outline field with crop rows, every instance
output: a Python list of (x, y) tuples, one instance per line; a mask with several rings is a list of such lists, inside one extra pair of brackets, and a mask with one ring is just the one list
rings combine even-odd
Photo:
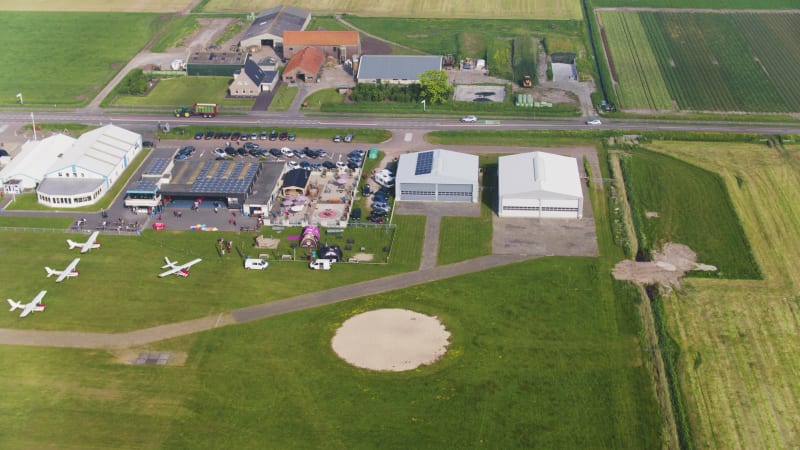
[(126, 0), (37, 0), (31, 1), (9, 0), (0, 0), (0, 11), (60, 11), (83, 12), (178, 12), (188, 5), (192, 0), (138, 0), (134, 1)]
[[(497, 0), (489, 3), (479, 0), (441, 0), (434, 2), (417, 0), (285, 0), (281, 4), (300, 8), (318, 14), (348, 13), (365, 16), (388, 17), (411, 17), (482, 18), (496, 18), (513, 19), (522, 18), (554, 20), (580, 20), (582, 16), (580, 0)], [(202, 8), (202, 12), (258, 12), (265, 9), (264, 2), (259, 0), (209, 0)]]
[(684, 279), (684, 289), (664, 301), (670, 333), (681, 348), (680, 375), (696, 448), (724, 449), (737, 448), (795, 448), (800, 440), (800, 361), (796, 353), (800, 345), (800, 254), (800, 204), (796, 200), (800, 190), (800, 145), (778, 149), (753, 144), (661, 142), (647, 145), (653, 150), (674, 156), (720, 175), (726, 186), (747, 238), (764, 277), (764, 281)]
[(592, 4), (596, 7), (621, 7), (644, 8), (661, 8), (726, 9), (797, 9), (798, 5), (797, 0), (592, 0)]
[(648, 42), (646, 34), (638, 14), (628, 14), (615, 11), (603, 11), (602, 16), (602, 21), (607, 38), (610, 43), (609, 48), (616, 72), (619, 104), (625, 109), (674, 110), (672, 101), (657, 61), (652, 49)]
[[(634, 52), (641, 54), (642, 43), (648, 42), (670, 96), (681, 110), (714, 111), (785, 112), (800, 112), (800, 73), (796, 69), (800, 64), (800, 48), (797, 44), (797, 31), (800, 27), (800, 14), (742, 13), (731, 14), (640, 11), (642, 12), (621, 12), (601, 11), (602, 20), (615, 24), (615, 15), (623, 16), (618, 20), (629, 24), (639, 20), (648, 39), (639, 41), (635, 50), (622, 50), (633, 45), (616, 25), (606, 29), (614, 67), (620, 79), (620, 89), (624, 89), (623, 80), (639, 78), (639, 84), (647, 83), (640, 78), (649, 78), (653, 75), (640, 69), (641, 64), (633, 64), (623, 55)], [(638, 92), (637, 83), (627, 82)], [(628, 96), (639, 99), (641, 94), (635, 93)], [(621, 92), (622, 99), (628, 94)]]

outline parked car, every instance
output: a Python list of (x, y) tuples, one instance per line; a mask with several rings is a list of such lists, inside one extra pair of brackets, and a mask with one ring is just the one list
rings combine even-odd
[(214, 134), (214, 132), (209, 130), (205, 134), (205, 140), (209, 140), (213, 138)]
[(333, 142), (337, 143), (342, 142), (342, 136), (340, 135), (335, 135), (333, 138)]
[(203, 139), (203, 133), (201, 132), (197, 132), (194, 137), (195, 140), (199, 140)]
[(214, 135), (214, 139), (218, 139), (222, 138), (223, 133), (221, 132), (216, 132)]
[(290, 141), (294, 141), (296, 138), (296, 134), (294, 133), (289, 133), (288, 136), (288, 140)]
[(230, 132), (223, 132), (221, 138), (226, 140), (231, 138), (232, 133)]
[(355, 170), (359, 168), (360, 166), (360, 164), (349, 161), (346, 166), (352, 170)]
[(246, 141), (248, 140), (250, 135), (249, 134), (248, 132), (242, 132), (240, 136), (240, 141)]
[(258, 140), (259, 134), (256, 132), (252, 132), (250, 136), (250, 139), (253, 140)]
[(260, 135), (260, 139), (262, 140), (266, 140), (268, 138), (268, 134), (267, 131), (262, 131)]
[(247, 155), (247, 151), (244, 147), (240, 147), (237, 149), (237, 153), (241, 156), (243, 156)]
[(251, 270), (263, 270), (267, 269), (269, 265), (267, 261), (257, 258), (247, 258), (244, 263), (244, 268)]
[(334, 261), (327, 259), (317, 259), (309, 264), (309, 268), (316, 270), (330, 270), (332, 265)]
[(241, 136), (239, 132), (235, 132), (230, 136), (230, 140), (233, 141), (238, 141)]
[(343, 161), (339, 161), (335, 163), (335, 166), (341, 169), (343, 169), (347, 167), (347, 163)]
[(224, 149), (217, 147), (219, 148), (215, 148), (214, 151), (215, 156), (226, 156)]
[(278, 131), (274, 129), (270, 132), (269, 136), (269, 140), (273, 141), (277, 139), (278, 137)]
[(293, 150), (287, 147), (284, 147), (280, 149), (280, 150), (283, 155), (287, 157), (290, 157), (294, 155)]
[(322, 164), (322, 166), (328, 169), (336, 169), (337, 167), (336, 163), (333, 162), (329, 160), (325, 160)]
[(174, 159), (177, 160), (185, 160), (189, 158), (189, 155), (185, 154), (177, 153)]
[(311, 164), (308, 161), (304, 160), (300, 162), (299, 167), (310, 171), (312, 167), (311, 168)]
[(371, 215), (367, 217), (367, 219), (368, 221), (376, 224), (383, 224), (384, 222), (384, 218), (382, 217), (378, 217), (374, 215)]
[(288, 132), (286, 131), (282, 131), (279, 136), (279, 140), (287, 140), (288, 138)]
[(348, 133), (343, 137), (344, 142), (349, 143), (353, 141), (354, 136), (352, 133)]
[(467, 115), (469, 116), (465, 116), (460, 119), (460, 122), (465, 123), (473, 123), (477, 122), (477, 117), (473, 115)]
[(305, 154), (302, 150), (296, 149), (292, 151), (294, 155), (295, 156), (302, 159), (303, 158), (305, 158)]
[(229, 146), (224, 149), (225, 154), (229, 156), (236, 156), (237, 153), (236, 152), (235, 148), (231, 146)]
[(384, 216), (388, 215), (388, 211), (380, 209), (376, 209), (378, 210), (372, 210), (371, 212), (371, 216), (376, 217), (386, 217)]
[(371, 189), (369, 185), (365, 183), (362, 187), (361, 190), (361, 195), (363, 196), (367, 196), (371, 194)]
[(363, 158), (364, 152), (363, 150), (359, 149), (355, 149), (347, 154), (348, 157), (356, 157)]
[(322, 171), (323, 167), (322, 163), (314, 162), (310, 164), (312, 169), (312, 170), (321, 171)]
[[(155, 146), (153, 142), (151, 141), (143, 141), (142, 144), (143, 147), (147, 148), (151, 148)], [(0, 156), (8, 156), (7, 152), (4, 150), (0, 149)], [(4, 153), (5, 151), (5, 155)]]
[(299, 165), (299, 163), (295, 161), (288, 161), (288, 163), (287, 163), (290, 169), (296, 169), (300, 168)]
[(188, 156), (189, 156), (194, 153), (195, 149), (196, 151), (195, 147), (190, 145), (191, 146), (186, 146), (180, 149), (178, 153), (180, 154), (184, 154)]
[(279, 148), (272, 148), (268, 150), (270, 154), (276, 157), (280, 157), (283, 155)]
[(302, 150), (304, 154), (305, 155), (311, 158), (317, 158), (318, 156), (317, 152), (315, 150), (308, 148), (310, 147), (306, 147)]
[(328, 154), (327, 153), (324, 149), (317, 149), (316, 152), (319, 157), (327, 157)]

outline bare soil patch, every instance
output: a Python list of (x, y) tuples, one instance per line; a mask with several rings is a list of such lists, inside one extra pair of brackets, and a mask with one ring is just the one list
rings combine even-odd
[(632, 281), (641, 285), (654, 284), (659, 284), (669, 291), (673, 288), (680, 288), (680, 278), (689, 270), (716, 271), (716, 267), (709, 265), (701, 264), (696, 262), (697, 255), (686, 245), (673, 243), (666, 243), (660, 253), (654, 253), (654, 261), (640, 262), (629, 260), (625, 260), (618, 263), (613, 270), (614, 279)]
[(428, 316), (413, 311), (401, 309), (381, 309), (363, 313), (352, 317), (343, 323), (332, 340), (332, 346), (337, 355), (352, 365), (362, 368), (380, 371), (404, 371), (431, 364), (438, 360), (446, 351), (450, 334), (436, 317)]

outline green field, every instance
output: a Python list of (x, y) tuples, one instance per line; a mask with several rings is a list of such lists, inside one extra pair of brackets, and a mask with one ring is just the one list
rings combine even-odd
[[(0, 388), (5, 393), (0, 412), (7, 420), (0, 423), (0, 445), (3, 449), (101, 446), (108, 448), (317, 448), (323, 441), (326, 448), (407, 448), (412, 441), (414, 448), (655, 448), (660, 444), (658, 415), (647, 371), (641, 364), (633, 299), (615, 294), (609, 277), (599, 276), (597, 258), (546, 258), (390, 293), (217, 330), (158, 344), (152, 350), (189, 353), (186, 365), (163, 368), (118, 365), (105, 352), (0, 346)], [(403, 373), (379, 373), (352, 368), (332, 354), (330, 341), (338, 326), (353, 314), (383, 307), (399, 307), (437, 316), (452, 333), (450, 349), (443, 359), (433, 366)]]
[(25, 106), (82, 106), (89, 102), (138, 51), (142, 49), (156, 29), (158, 15), (151, 14), (118, 13), (6, 12), (0, 15), (0, 42), (4, 42), (4, 50), (0, 56), (0, 106), (20, 105), (16, 95), (21, 92)]
[(621, 7), (644, 8), (681, 8), (706, 9), (797, 9), (798, 5), (796, 0), (591, 0), (591, 4), (596, 7)]
[(613, 62), (612, 75), (616, 77), (618, 105), (625, 109), (674, 110), (671, 99), (654, 54), (647, 40), (647, 36), (638, 15), (634, 14), (628, 14), (612, 11), (604, 11), (601, 16), (605, 34), (609, 42), (613, 43), (608, 50)]
[[(797, 81), (797, 68), (800, 63), (800, 49), (797, 45), (796, 30), (800, 28), (800, 14), (742, 13), (721, 14), (715, 13), (633, 12), (605, 12), (601, 13), (604, 21), (610, 21), (606, 31), (612, 58), (612, 66), (619, 79), (623, 107), (634, 108), (651, 105), (657, 108), (663, 106), (667, 100), (649, 54), (653, 53), (670, 97), (681, 110), (710, 111), (800, 112), (800, 85)], [(647, 37), (645, 41), (638, 25), (639, 21)]]
[(127, 0), (44, 0), (29, 2), (24, 2), (17, 0), (0, 0), (0, 11), (70, 11), (75, 12), (79, 11), (88, 12), (125, 12), (129, 13), (148, 12), (178, 12), (189, 4), (190, 0), (138, 0), (134, 2)]
[(154, 108), (162, 109), (167, 108), (172, 110), (182, 105), (191, 105), (196, 102), (218, 103), (220, 112), (224, 114), (227, 108), (233, 110), (242, 110), (251, 108), (255, 99), (244, 99), (226, 98), (227, 88), (231, 80), (229, 77), (193, 76), (173, 78), (160, 80), (147, 96), (118, 96), (110, 106), (121, 107)]
[[(800, 371), (800, 360), (795, 357), (798, 346), (797, 330), (800, 326), (800, 243), (800, 206), (796, 200), (800, 187), (800, 146), (771, 146), (752, 144), (721, 143), (653, 142), (648, 148), (682, 160), (719, 175), (724, 183), (762, 273), (763, 281), (689, 278), (683, 281), (684, 288), (664, 300), (670, 334), (681, 348), (678, 366), (696, 448), (722, 449), (741, 448), (793, 448), (800, 440), (800, 383), (796, 374)], [(696, 190), (692, 196), (706, 196), (705, 190)]]
[[(316, 14), (326, 14), (343, 13), (382, 17), (444, 17), (467, 18), (531, 18), (551, 20), (580, 20), (582, 16), (580, 0), (528, 0), (523, 2), (512, 0), (498, 0), (491, 4), (478, 0), (443, 0), (435, 2), (416, 0), (375, 1), (359, 0), (325, 0), (321, 1), (301, 0), (288, 0), (280, 4), (301, 8)], [(265, 9), (264, 3), (257, 0), (207, 0), (202, 7), (202, 12), (259, 12)]]
[[(723, 181), (717, 175), (671, 157), (638, 149), (627, 154), (621, 160), (627, 190), (639, 243), (639, 252), (647, 259), (666, 242), (684, 243), (697, 253), (698, 262), (717, 266), (718, 272), (701, 272), (705, 275), (736, 279), (760, 279), (760, 272), (751, 252)], [(648, 213), (657, 213), (658, 217), (647, 217)]]

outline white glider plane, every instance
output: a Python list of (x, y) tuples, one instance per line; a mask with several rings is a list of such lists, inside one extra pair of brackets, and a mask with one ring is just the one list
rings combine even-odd
[(158, 277), (163, 277), (174, 274), (178, 276), (187, 277), (189, 274), (189, 268), (203, 260), (199, 258), (178, 266), (177, 261), (170, 261), (166, 256), (165, 258), (166, 264), (160, 268), (164, 269), (169, 268), (171, 269), (158, 275)]
[(81, 248), (80, 253), (86, 253), (95, 248), (99, 248), (102, 244), (95, 242), (99, 234), (99, 231), (94, 231), (89, 237), (87, 241), (83, 243), (77, 242), (67, 239), (69, 249)]
[(47, 292), (43, 290), (30, 302), (26, 304), (12, 300), (13, 299), (6, 299), (11, 307), (9, 311), (13, 311), (17, 309), (23, 309), (19, 317), (24, 317), (28, 315), (32, 312), (40, 312), (45, 310), (45, 305), (41, 301)]
[(65, 269), (60, 271), (52, 269), (49, 267), (45, 267), (46, 272), (48, 278), (52, 276), (57, 275), (56, 283), (60, 283), (67, 278), (79, 276), (79, 271), (75, 269), (77, 265), (81, 258), (75, 258)]

